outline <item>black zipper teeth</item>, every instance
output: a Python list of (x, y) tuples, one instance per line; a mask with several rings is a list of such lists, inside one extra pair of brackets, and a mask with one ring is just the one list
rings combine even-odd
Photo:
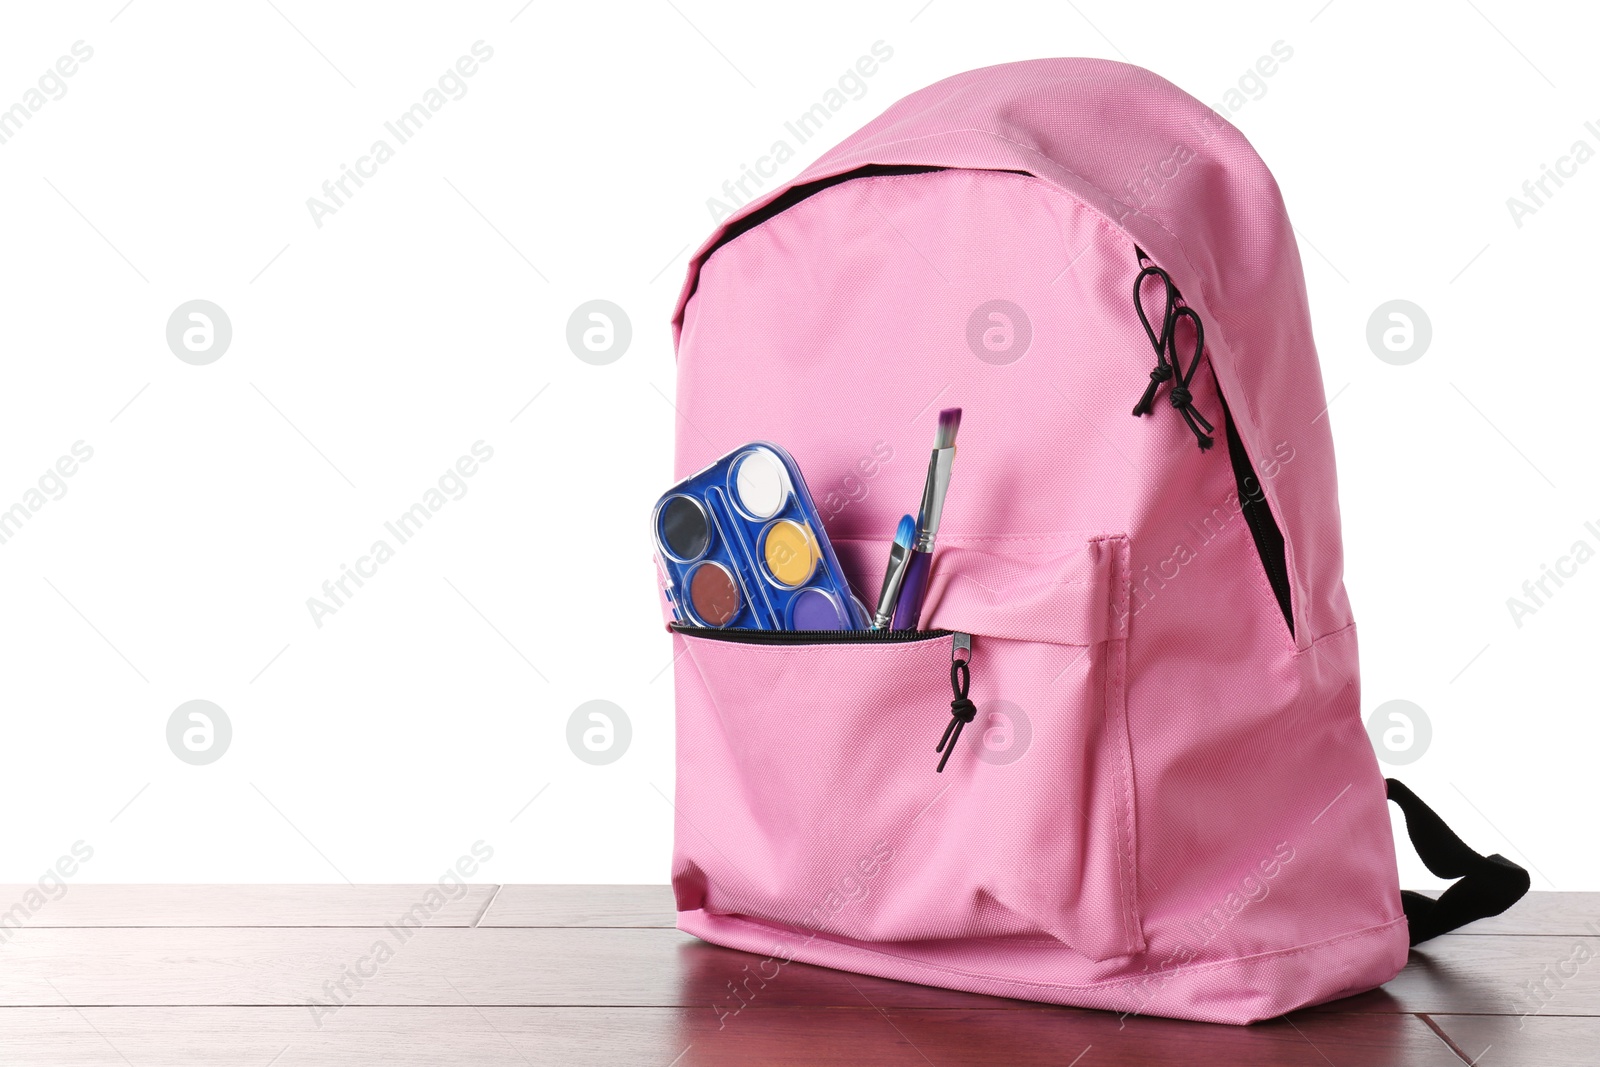
[[(1258, 511), (1260, 505), (1252, 503), (1246, 505), (1243, 510), (1254, 541), (1258, 547), (1258, 552), (1275, 597), (1281, 597), (1288, 588), (1288, 575), (1286, 565), (1274, 554), (1263, 550), (1259, 547), (1264, 543), (1269, 535), (1267, 523), (1275, 521)], [(1292, 618), (1285, 609), (1286, 621), (1292, 629)]]
[[(1294, 632), (1291, 590), (1285, 550), (1285, 540), (1267, 499), (1261, 480), (1249, 458), (1227, 405), (1226, 398), (1222, 398), (1224, 430), (1241, 508), (1262, 566), (1290, 633)], [(1255, 486), (1254, 492), (1248, 491), (1251, 484)]]
[(926, 630), (815, 630), (773, 631), (747, 629), (721, 629), (693, 626), (674, 622), (669, 625), (671, 630), (684, 636), (738, 643), (765, 645), (875, 644), (886, 643), (908, 643), (950, 637), (954, 631), (944, 629)]
[[(1264, 569), (1268, 572), (1269, 580), (1275, 589), (1288, 583), (1286, 567), (1274, 556), (1263, 556)], [(1245, 513), (1254, 538), (1259, 540), (1267, 535), (1266, 517), (1261, 514), (1257, 505), (1245, 508)]]
[(702, 264), (720, 248), (749, 230), (764, 223), (815, 195), (844, 182), (868, 178), (916, 175), (954, 170), (989, 171), (1035, 177), (1031, 172), (1007, 168), (970, 168), (916, 165), (890, 165), (870, 164), (836, 175), (799, 185), (791, 186), (783, 193), (763, 207), (730, 223), (722, 232), (714, 246), (701, 257)]
[(702, 259), (707, 259), (718, 249), (746, 232), (834, 185), (863, 178), (920, 174), (951, 169), (937, 166), (899, 165), (867, 165), (838, 175), (791, 187), (765, 206), (731, 223), (723, 231), (716, 244)]

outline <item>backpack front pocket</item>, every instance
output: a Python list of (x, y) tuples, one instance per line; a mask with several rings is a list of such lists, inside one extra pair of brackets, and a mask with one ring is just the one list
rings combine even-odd
[[(1137, 902), (1132, 775), (1123, 693), (1130, 577), (1125, 537), (1037, 541), (1021, 552), (1005, 541), (940, 544), (923, 619), (931, 630), (816, 634), (676, 628), (678, 727), (677, 817), (674, 880), (679, 909), (742, 917), (810, 934), (872, 942), (987, 937), (1054, 939), (1097, 961), (1143, 949)], [(977, 707), (941, 774), (935, 748), (952, 719), (953, 661), (969, 645), (970, 699)]]

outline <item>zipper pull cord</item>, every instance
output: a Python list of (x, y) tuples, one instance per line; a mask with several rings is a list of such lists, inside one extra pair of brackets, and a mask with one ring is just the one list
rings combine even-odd
[[(1197, 313), (1185, 305), (1174, 309), (1168, 333), (1169, 358), (1177, 378), (1170, 392), (1170, 404), (1180, 412), (1191, 430), (1195, 433), (1200, 450), (1205, 451), (1214, 445), (1214, 438), (1210, 435), (1215, 427), (1195, 407), (1189, 386), (1200, 364), (1204, 343), (1203, 323)], [(1179, 318), (1187, 318), (1192, 322), (1195, 333), (1194, 349), (1187, 372), (1182, 372), (1176, 348), (1176, 326)]]
[[(950, 677), (954, 696), (951, 706), (952, 716), (935, 751), (943, 754), (937, 768), (937, 773), (942, 773), (965, 726), (974, 721), (977, 711), (977, 705), (967, 697), (970, 687), (970, 639), (963, 641), (966, 635), (956, 635), (956, 641), (953, 647)], [(966, 656), (961, 655), (962, 650), (967, 652)]]
[[(1135, 417), (1153, 414), (1156, 393), (1164, 382), (1174, 381), (1169, 397), (1171, 405), (1178, 410), (1196, 437), (1198, 446), (1203, 452), (1214, 445), (1213, 426), (1196, 407), (1189, 387), (1200, 363), (1204, 345), (1203, 325), (1197, 313), (1182, 302), (1181, 296), (1166, 270), (1154, 264), (1142, 250), (1136, 248), (1139, 261), (1143, 266), (1136, 277), (1133, 289), (1133, 301), (1139, 318), (1157, 356), (1157, 366), (1149, 373), (1150, 380), (1132, 413)], [(1141, 299), (1143, 283), (1150, 277), (1160, 278), (1165, 292), (1160, 332), (1152, 326)], [(1176, 342), (1177, 320), (1185, 317), (1193, 324), (1196, 336), (1192, 358), (1186, 373), (1182, 368)]]
[[(1155, 397), (1160, 385), (1174, 377), (1174, 367), (1168, 362), (1167, 355), (1178, 295), (1167, 273), (1160, 267), (1150, 264), (1141, 269), (1134, 282), (1133, 299), (1137, 314), (1157, 355), (1157, 365), (1149, 374), (1150, 381), (1132, 413), (1135, 417), (1151, 414)], [(1165, 300), (1159, 333), (1153, 328), (1142, 304), (1141, 289), (1147, 277), (1158, 277), (1163, 283)]]

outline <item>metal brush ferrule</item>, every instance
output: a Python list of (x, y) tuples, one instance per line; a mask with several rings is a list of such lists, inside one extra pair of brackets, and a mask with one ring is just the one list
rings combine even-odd
[(952, 446), (933, 450), (931, 456), (918, 517), (918, 534), (914, 545), (917, 551), (928, 552), (933, 549), (951, 476), (956, 448)]

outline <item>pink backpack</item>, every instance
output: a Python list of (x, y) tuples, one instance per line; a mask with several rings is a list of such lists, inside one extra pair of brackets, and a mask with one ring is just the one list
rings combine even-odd
[[(1520, 867), (1471, 851), (1400, 784), (1388, 783), (1423, 859), (1437, 876), (1461, 879), (1439, 900), (1400, 891), (1383, 779), (1360, 714), (1355, 630), (1344, 588), (1332, 445), (1296, 243), (1274, 180), (1242, 134), (1198, 101), (1150, 72), (1114, 62), (1064, 58), (1003, 65), (954, 76), (903, 99), (789, 183), (740, 208), (693, 257), (675, 318), (678, 352), (676, 471), (683, 478), (748, 440), (776, 441), (798, 460), (845, 573), (871, 604), (899, 516), (917, 504), (937, 410), (963, 408), (957, 455), (919, 634), (851, 632), (828, 636), (675, 627), (677, 734), (675, 892), (681, 930), (761, 956), (763, 980), (792, 960), (951, 989), (1128, 1012), (1243, 1024), (1372, 988), (1397, 974), (1411, 944), (1509, 906), (1529, 885)], [(953, 717), (974, 721), (940, 774), (934, 749)], [(731, 982), (723, 1014), (751, 995)], [(967, 702), (953, 659), (968, 659)]]

